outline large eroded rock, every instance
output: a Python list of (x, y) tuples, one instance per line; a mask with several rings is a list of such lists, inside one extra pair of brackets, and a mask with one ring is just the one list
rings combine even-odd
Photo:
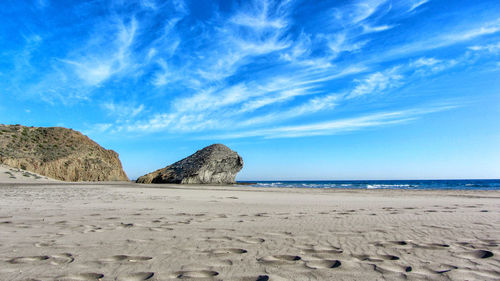
[(166, 167), (140, 177), (137, 180), (138, 183), (169, 183), (192, 184), (226, 184), (235, 183), (236, 174), (243, 168), (243, 160), (237, 153), (226, 146), (222, 144), (213, 144), (198, 151), (192, 155)]
[(118, 155), (115, 151), (105, 149), (86, 136), (74, 130), (58, 127), (27, 127), (19, 125), (0, 125), (0, 162), (9, 166), (26, 170), (55, 179), (66, 181), (129, 181), (123, 169)]

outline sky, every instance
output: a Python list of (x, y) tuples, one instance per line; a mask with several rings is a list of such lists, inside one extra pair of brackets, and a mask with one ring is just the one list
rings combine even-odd
[(500, 6), (496, 0), (469, 1), (411, 0), (354, 0), (350, 1), (288, 0), (203, 1), (115, 0), (70, 1), (65, 0), (3, 0), (0, 8), (0, 123), (33, 126), (61, 126), (81, 131), (104, 147), (118, 152), (126, 173), (132, 179), (177, 161), (212, 143), (224, 143), (242, 156), (245, 164), (237, 180), (303, 180), (500, 178)]

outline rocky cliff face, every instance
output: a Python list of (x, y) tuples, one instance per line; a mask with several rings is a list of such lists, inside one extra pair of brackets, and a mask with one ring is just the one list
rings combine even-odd
[(213, 144), (198, 151), (192, 155), (173, 164), (166, 167), (145, 175), (137, 179), (137, 183), (169, 183), (192, 184), (227, 184), (234, 183), (236, 175), (243, 167), (243, 160), (238, 154), (222, 144)]
[(123, 169), (117, 153), (103, 148), (86, 136), (74, 130), (58, 127), (28, 127), (17, 125), (0, 125), (0, 162), (11, 167), (23, 169), (56, 179), (66, 181), (129, 181)]

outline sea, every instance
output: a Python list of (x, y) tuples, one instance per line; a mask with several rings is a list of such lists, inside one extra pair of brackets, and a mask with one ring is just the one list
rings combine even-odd
[(299, 188), (323, 188), (356, 189), (396, 189), (419, 190), (500, 190), (500, 179), (476, 180), (473, 179), (469, 180), (353, 180), (315, 181), (240, 181), (237, 182), (248, 186), (261, 187), (276, 187)]

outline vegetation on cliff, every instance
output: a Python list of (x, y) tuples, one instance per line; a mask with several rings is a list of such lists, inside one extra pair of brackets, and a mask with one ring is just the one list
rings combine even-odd
[(0, 163), (41, 174), (56, 179), (67, 181), (101, 181), (128, 180), (120, 161), (117, 153), (103, 148), (86, 136), (75, 130), (58, 127), (27, 127), (19, 125), (0, 125)]

